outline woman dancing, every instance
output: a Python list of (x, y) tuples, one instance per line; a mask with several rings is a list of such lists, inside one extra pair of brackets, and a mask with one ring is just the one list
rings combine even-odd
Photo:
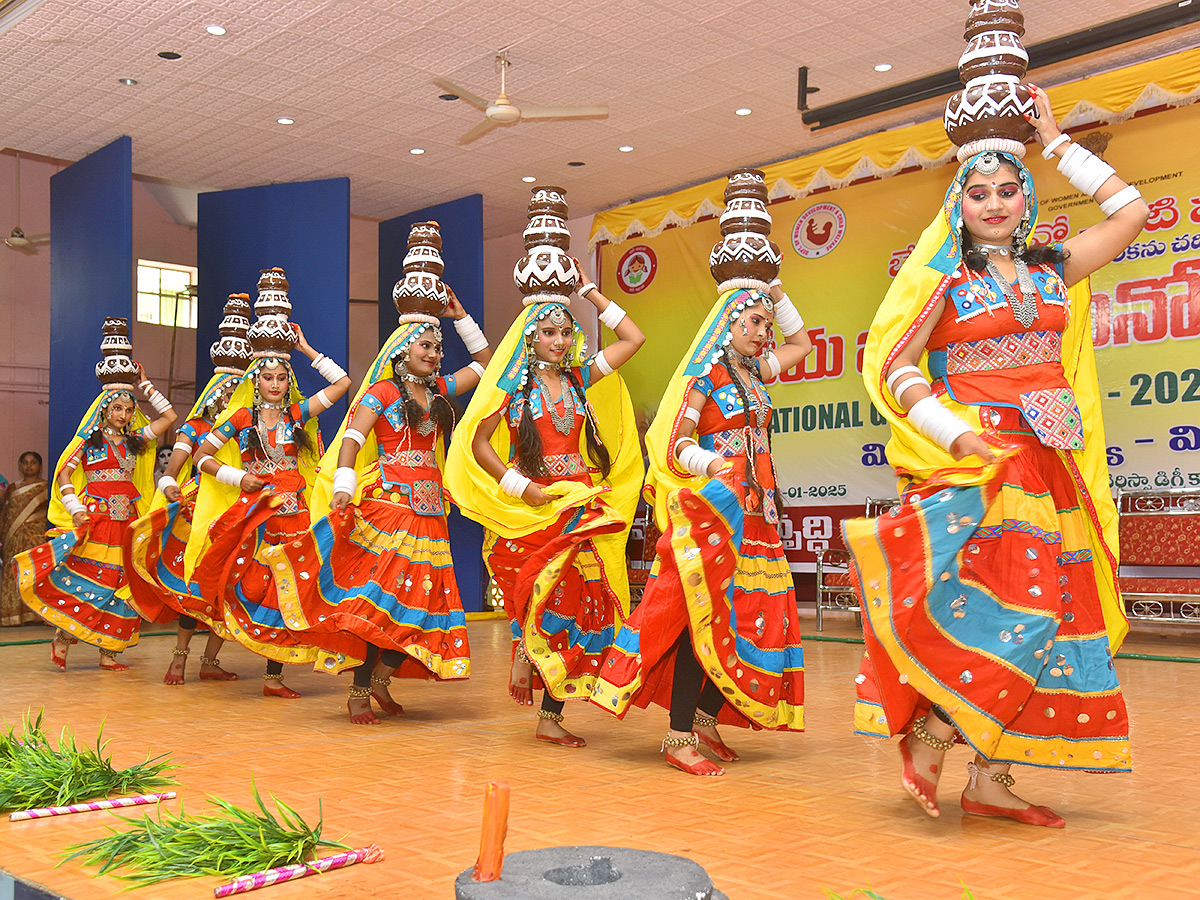
[[(389, 692), (390, 677), (464, 680), (471, 673), (465, 616), (453, 570), (442, 485), (443, 448), (454, 426), (455, 411), (449, 398), (475, 388), (491, 355), (486, 338), (449, 289), (431, 272), (398, 281), (392, 295), (401, 320), (372, 365), (321, 468), (323, 475), (314, 494), (315, 525), (307, 535), (267, 551), (288, 630), (328, 652), (316, 667), (332, 674), (355, 664), (347, 705), (352, 724), (378, 724), (371, 698), (389, 715), (404, 714)], [(448, 313), (474, 361), (448, 376), (439, 376), (443, 350), (436, 312)], [(409, 238), (409, 259), (414, 246), (441, 248), (436, 223), (418, 223)]]
[[(628, 315), (588, 282), (577, 293), (594, 305), (618, 339), (588, 360), (582, 332), (569, 310), (567, 293), (578, 283), (579, 263), (566, 255), (565, 205), (560, 188), (535, 188), (527, 237), (528, 256), (517, 264), (516, 279), (528, 305), (506, 334), (455, 434), (446, 471), (446, 486), (464, 514), (488, 528), (483, 554), (494, 584), (501, 591), (512, 634), (513, 652), (509, 693), (518, 704), (532, 705), (534, 689), (544, 687), (535, 738), (567, 747), (584, 747), (587, 742), (562, 727), (564, 700), (588, 698), (628, 599), (624, 549), (643, 473), (632, 406), (620, 377), (608, 378), (642, 346), (645, 337)], [(536, 273), (557, 272), (548, 284)], [(538, 208), (543, 203), (558, 215), (547, 215)]]
[[(123, 537), (131, 520), (137, 518), (140, 503), (153, 494), (154, 441), (168, 431), (177, 418), (168, 400), (147, 380), (141, 366), (130, 359), (127, 319), (109, 318), (103, 323), (102, 360), (96, 369), (104, 388), (90, 407), (57, 464), (49, 519), (60, 535), (15, 558), (18, 586), (25, 604), (58, 629), (50, 647), (53, 664), (65, 670), (68, 648), (80, 640), (99, 647), (101, 669), (120, 672), (130, 667), (117, 661), (116, 654), (138, 642), (140, 617), (128, 602), (130, 594), (122, 556)], [(138, 408), (133, 396), (134, 381), (159, 416), (152, 423)]]
[(1108, 218), (1059, 245), (1026, 244), (1037, 219), (1037, 203), (1031, 174), (1012, 152), (959, 152), (965, 158), (946, 194), (943, 210), (921, 237), (878, 311), (866, 345), (863, 374), (871, 398), (893, 428), (887, 453), (900, 478), (902, 504), (880, 519), (847, 521), (844, 528), (862, 598), (867, 654), (859, 680), (858, 731), (901, 738), (902, 784), (929, 816), (940, 815), (936, 792), (946, 753), (958, 735), (976, 751), (960, 806), (969, 814), (1010, 818), (1030, 824), (1062, 828), (1062, 817), (1013, 794), (1012, 764), (1106, 772), (1130, 770), (1127, 715), (1112, 658), (1128, 628), (1114, 579), (1117, 518), (1109, 491), (1086, 278), (1132, 243), (1148, 218), (1147, 204), (1107, 164), (1060, 132), (1045, 93), (1030, 85), (1037, 113), (1028, 117), (1042, 146), (1075, 188), (1094, 197)]
[(16, 556), (44, 542), (49, 525), (47, 515), (49, 500), (49, 486), (44, 477), (42, 456), (34, 451), (25, 451), (19, 458), (20, 480), (9, 483), (0, 506), (0, 626), (7, 627), (38, 621), (39, 617), (22, 602), (17, 584), (16, 572), (12, 564)]
[[(256, 308), (259, 318), (247, 333), (255, 358), (211, 432), (201, 443), (196, 465), (209, 479), (201, 479), (192, 531), (185, 557), (192, 561), (188, 576), (196, 579), (203, 597), (217, 599), (226, 628), (239, 643), (268, 659), (263, 696), (293, 699), (301, 696), (283, 683), (282, 664), (314, 662), (319, 651), (289, 633), (279, 612), (277, 594), (263, 555), (264, 547), (300, 538), (309, 528), (307, 493), (315, 481), (313, 469), (320, 452), (316, 415), (333, 405), (348, 389), (351, 381), (342, 368), (309, 345), (299, 327), (288, 321), (287, 281), (281, 268), (263, 271)], [(302, 398), (286, 354), (293, 344), (330, 384), (310, 398)]]
[(226, 301), (219, 339), (209, 348), (214, 371), (178, 432), (165, 473), (157, 481), (164, 503), (156, 498), (150, 512), (133, 523), (126, 536), (126, 562), (130, 577), (131, 602), (144, 619), (165, 624), (178, 619), (177, 642), (163, 680), (166, 685), (183, 684), (190, 641), (201, 620), (211, 631), (201, 658), (200, 680), (237, 681), (237, 675), (220, 667), (218, 652), (230, 635), (214, 601), (204, 599), (196, 580), (184, 578), (184, 558), (191, 531), (193, 510), (201, 476), (199, 470), (189, 472), (205, 438), (224, 409), (253, 356), (246, 337), (250, 308), (248, 294), (233, 294)]

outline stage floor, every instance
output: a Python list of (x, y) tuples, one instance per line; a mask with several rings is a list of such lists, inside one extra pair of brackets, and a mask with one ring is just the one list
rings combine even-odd
[[(590, 741), (587, 749), (569, 750), (534, 742), (535, 715), (507, 698), (508, 640), (505, 622), (492, 620), (469, 626), (475, 674), (467, 683), (392, 683), (409, 715), (371, 727), (351, 727), (345, 716), (345, 679), (289, 668), (287, 680), (304, 698), (286, 701), (261, 697), (262, 661), (236, 645), (221, 652), (222, 663), (243, 677), (238, 683), (162, 685), (172, 638), (150, 636), (124, 656), (134, 669), (120, 674), (97, 671), (95, 650), (73, 646), (66, 674), (51, 668), (46, 644), (0, 647), (0, 715), (10, 725), (27, 709), (43, 706), (49, 734), (68, 724), (87, 742), (103, 721), (118, 766), (169, 750), (178, 764), (179, 793), (190, 811), (206, 811), (206, 794), (248, 805), (251, 778), (313, 820), (323, 803), (326, 836), (356, 846), (378, 842), (388, 859), (265, 889), (271, 899), (388, 897), (400, 900), (443, 900), (453, 897), (452, 880), (477, 857), (484, 784), (504, 780), (513, 790), (507, 851), (567, 844), (614, 845), (680, 854), (701, 863), (731, 900), (815, 899), (868, 886), (890, 900), (958, 899), (965, 884), (977, 900), (1200, 897), (1200, 663), (1119, 660), (1133, 731), (1133, 775), (1090, 776), (1031, 769), (1014, 769), (1023, 795), (1056, 809), (1069, 823), (1063, 832), (963, 816), (956, 805), (970, 751), (951, 751), (941, 797), (942, 819), (930, 821), (902, 792), (895, 744), (853, 736), (851, 714), (860, 645), (806, 641), (807, 733), (781, 734), (725, 729), (727, 741), (743, 755), (720, 779), (691, 778), (664, 765), (657, 750), (666, 728), (666, 712), (634, 710), (623, 723), (584, 703), (567, 704), (567, 725)], [(114, 897), (122, 882), (93, 876), (74, 862), (55, 868), (64, 846), (102, 835), (113, 814), (100, 812), (23, 823), (0, 822), (0, 868), (74, 900)], [(1125, 652), (1200, 657), (1200, 640), (1141, 637), (1129, 640)], [(169, 881), (131, 894), (158, 899), (210, 896), (217, 879)], [(48, 629), (27, 626), (0, 630), (0, 642), (49, 636)], [(826, 629), (826, 637), (853, 637), (854, 623), (848, 615)], [(196, 638), (190, 668), (194, 678), (204, 637)], [(814, 632), (811, 614), (800, 618), (803, 633)]]

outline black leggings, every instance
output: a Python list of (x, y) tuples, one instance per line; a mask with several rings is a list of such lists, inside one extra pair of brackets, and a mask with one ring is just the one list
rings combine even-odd
[(557, 714), (561, 714), (565, 705), (564, 701), (554, 699), (548, 691), (544, 691), (543, 698), (541, 705), (541, 709), (547, 712)]
[(403, 652), (392, 649), (381, 650), (377, 645), (368, 645), (365, 661), (353, 670), (353, 684), (357, 687), (370, 687), (374, 668), (377, 660), (381, 660), (385, 666), (391, 670), (398, 668), (403, 660)]
[(180, 615), (179, 620), (179, 627), (185, 630), (193, 631), (198, 627), (198, 621), (194, 618), (184, 615)]
[(694, 653), (689, 634), (686, 630), (677, 642), (670, 708), (670, 726), (672, 730), (688, 733), (692, 732), (695, 713), (698, 708), (707, 714), (715, 717), (724, 704), (724, 699), (719, 689), (705, 674)]

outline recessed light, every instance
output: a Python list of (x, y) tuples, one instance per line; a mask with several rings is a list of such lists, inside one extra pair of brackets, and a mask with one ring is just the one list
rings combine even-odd
[(571, 167), (581, 167), (585, 165), (585, 162), (581, 161), (571, 161), (566, 164)]
[(426, 152), (423, 148), (415, 147), (410, 149), (410, 154), (415, 155), (422, 155)]
[(874, 66), (874, 70), (881, 73), (890, 71), (894, 67), (890, 64), (886, 63), (882, 63)]
[(634, 148), (630, 145), (623, 145), (618, 148), (619, 152), (626, 153), (632, 152)]
[(276, 120), (279, 125), (290, 125), (294, 124), (294, 119), (287, 117), (280, 117)]
[(133, 86), (139, 84), (135, 79), (126, 77), (122, 77), (117, 79), (118, 83), (127, 86)]
[(444, 93), (439, 95), (439, 99), (446, 101), (454, 101), (460, 99), (458, 94), (450, 93)]
[(183, 55), (175, 51), (161, 51), (156, 55), (166, 60), (178, 60)]
[(537, 181), (536, 176), (527, 175), (522, 177), (522, 181), (526, 183), (533, 183)]
[(216, 36), (221, 36), (227, 34), (227, 30), (224, 26), (214, 24), (206, 27), (206, 32), (211, 35)]
[(735, 115), (742, 116), (749, 116), (753, 111), (749, 108), (740, 108), (735, 110)]

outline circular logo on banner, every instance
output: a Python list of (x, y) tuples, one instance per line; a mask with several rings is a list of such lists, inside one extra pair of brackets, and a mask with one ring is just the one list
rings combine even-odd
[(617, 280), (624, 293), (635, 294), (647, 288), (655, 277), (657, 266), (657, 259), (653, 250), (645, 245), (636, 245), (627, 251), (620, 259), (617, 265)]
[(846, 228), (846, 218), (844, 212), (834, 203), (819, 203), (806, 210), (797, 220), (792, 231), (792, 244), (796, 253), (803, 258), (812, 259), (826, 255), (836, 248), (844, 236)]

